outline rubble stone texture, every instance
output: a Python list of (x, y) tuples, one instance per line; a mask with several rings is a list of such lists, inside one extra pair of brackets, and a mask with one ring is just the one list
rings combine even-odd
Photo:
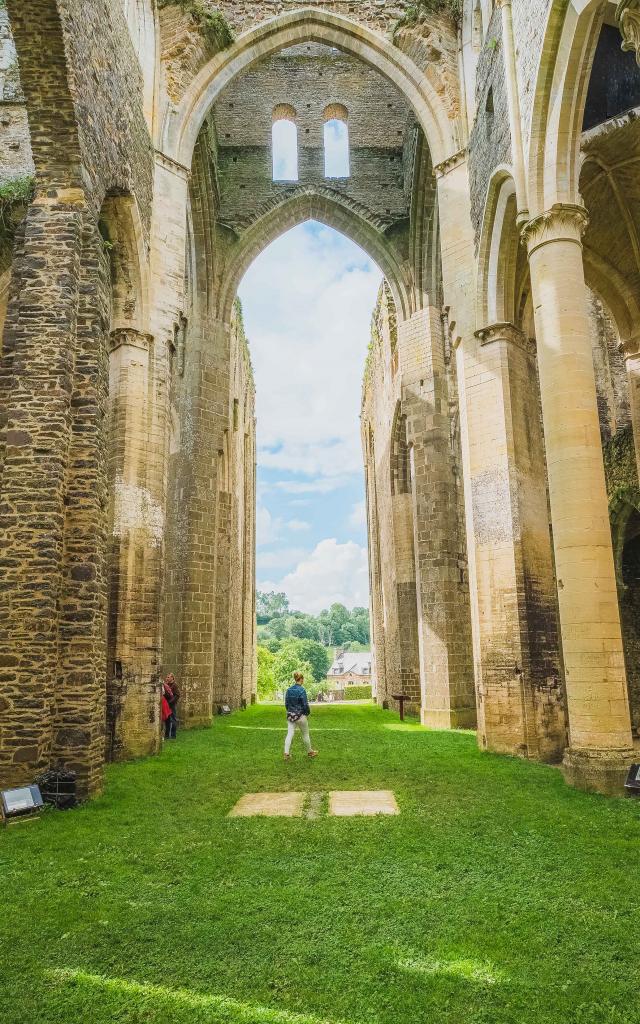
[[(180, 680), (182, 725), (207, 725), (223, 703), (235, 709), (255, 699), (255, 396), (249, 349), (236, 296), (241, 277), (258, 253), (290, 227), (314, 218), (350, 236), (379, 264), (385, 279), (374, 316), (361, 408), (368, 513), (372, 627), (378, 701), (392, 703), (399, 693), (431, 728), (478, 727), (479, 744), (491, 750), (564, 763), (569, 782), (607, 792), (618, 791), (640, 730), (640, 502), (637, 467), (640, 448), (640, 120), (630, 111), (640, 96), (635, 0), (614, 5), (546, 0), (465, 0), (458, 25), (448, 3), (263, 0), (195, 5), (152, 0), (5, 0), (0, 14), (0, 785), (30, 781), (42, 769), (62, 765), (77, 772), (81, 796), (100, 790), (104, 761), (155, 753), (161, 747), (160, 680), (171, 669)], [(283, 113), (297, 126), (299, 179), (272, 181), (271, 125)], [(323, 127), (338, 111), (349, 127), (350, 177), (324, 177)], [(229, 32), (208, 32), (201, 10), (227, 19)]]

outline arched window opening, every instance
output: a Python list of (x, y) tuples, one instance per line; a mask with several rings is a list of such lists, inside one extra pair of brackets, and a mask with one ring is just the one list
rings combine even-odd
[(640, 104), (640, 69), (636, 62), (635, 52), (623, 52), (621, 35), (617, 28), (605, 23), (602, 27), (596, 49), (586, 100), (583, 124), (583, 130), (588, 130)]
[(412, 490), (412, 465), (411, 446), (408, 441), (406, 416), (402, 414), (397, 410), (392, 439), (391, 466), (391, 491), (392, 495), (410, 494)]
[(272, 138), (272, 175), (274, 181), (299, 181), (298, 162), (298, 148), (296, 118), (296, 112), (294, 108), (282, 103), (273, 110)]
[(324, 173), (326, 178), (348, 178), (350, 174), (349, 139), (348, 124), (348, 110), (340, 104), (333, 104), (324, 109)]

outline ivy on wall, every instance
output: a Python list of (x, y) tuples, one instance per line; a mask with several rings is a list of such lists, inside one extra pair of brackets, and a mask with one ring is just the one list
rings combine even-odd
[(210, 47), (217, 51), (224, 49), (231, 45), (235, 38), (232, 29), (221, 12), (217, 10), (208, 8), (202, 0), (158, 0), (158, 8), (161, 9), (172, 6), (178, 7), (190, 15), (197, 24), (203, 36)]

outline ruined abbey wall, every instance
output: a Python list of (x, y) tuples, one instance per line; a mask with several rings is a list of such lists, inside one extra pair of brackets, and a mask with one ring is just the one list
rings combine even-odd
[[(160, 750), (159, 681), (171, 669), (180, 678), (184, 726), (208, 725), (219, 706), (241, 707), (255, 696), (255, 411), (249, 348), (236, 298), (238, 284), (254, 257), (285, 230), (312, 217), (350, 236), (379, 264), (384, 276), (364, 383), (362, 426), (368, 509), (373, 636), (381, 703), (403, 692), (429, 727), (478, 726), (479, 743), (492, 750), (563, 763), (568, 781), (605, 791), (618, 789), (640, 727), (638, 608), (640, 513), (637, 472), (640, 431), (639, 121), (638, 4), (589, 0), (465, 0), (458, 23), (450, 5), (312, 0), (305, 6), (266, 0), (247, 3), (47, 0), (0, 7), (0, 676), (0, 784), (25, 781), (55, 763), (76, 769), (83, 794), (100, 789), (104, 761)], [(271, 127), (284, 108), (298, 133), (299, 177), (294, 183), (272, 180)], [(349, 125), (350, 175), (329, 179), (323, 167), (323, 119), (339, 109)]]

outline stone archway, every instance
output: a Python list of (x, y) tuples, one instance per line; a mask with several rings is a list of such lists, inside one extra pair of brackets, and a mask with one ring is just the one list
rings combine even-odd
[(189, 166), (197, 137), (207, 112), (225, 87), (245, 69), (261, 59), (297, 43), (309, 41), (322, 43), (339, 48), (368, 64), (399, 88), (412, 106), (429, 142), (434, 163), (441, 163), (459, 150), (461, 142), (460, 126), (454, 130), (444, 104), (429, 81), (409, 57), (396, 48), (387, 46), (381, 36), (351, 19), (316, 8), (302, 8), (297, 11), (270, 19), (242, 34), (234, 44), (216, 56), (198, 73), (185, 94), (178, 109), (167, 113), (161, 137), (164, 153), (184, 166)]
[(402, 320), (411, 316), (411, 289), (408, 269), (380, 229), (371, 222), (369, 211), (360, 208), (343, 196), (328, 189), (299, 189), (273, 205), (246, 230), (231, 249), (227, 259), (224, 277), (220, 289), (219, 312), (223, 319), (228, 320), (240, 280), (255, 257), (277, 238), (295, 226), (309, 220), (316, 220), (340, 232), (360, 246), (379, 266), (388, 282)]

